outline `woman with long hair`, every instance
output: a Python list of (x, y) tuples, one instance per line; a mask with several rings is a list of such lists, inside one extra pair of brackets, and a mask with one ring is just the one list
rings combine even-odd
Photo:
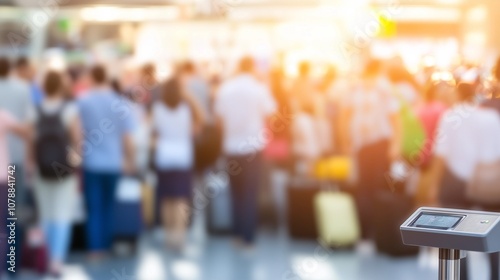
[(161, 98), (153, 104), (152, 114), (153, 126), (156, 136), (155, 143), (156, 147), (154, 157), (158, 180), (157, 190), (158, 194), (160, 215), (167, 234), (167, 244), (175, 249), (181, 249), (184, 243), (190, 211), (189, 210), (192, 188), (194, 149), (193, 136), (200, 131), (203, 123), (203, 113), (198, 103), (185, 91), (180, 78), (174, 76), (164, 84)]
[[(71, 227), (76, 215), (74, 206), (77, 202), (78, 194), (78, 179), (75, 171), (80, 162), (80, 144), (83, 137), (78, 110), (75, 104), (66, 101), (66, 97), (63, 76), (59, 73), (51, 71), (46, 74), (43, 86), (45, 97), (38, 108), (36, 116), (36, 130), (34, 150), (34, 154), (38, 170), (34, 185), (35, 194), (40, 212), (40, 220), (48, 246), (50, 261), (49, 273), (53, 276), (57, 277), (61, 275), (64, 262), (68, 253), (71, 236)], [(54, 167), (53, 162), (55, 154), (60, 154), (68, 160), (60, 163), (59, 172), (52, 174), (49, 167)]]

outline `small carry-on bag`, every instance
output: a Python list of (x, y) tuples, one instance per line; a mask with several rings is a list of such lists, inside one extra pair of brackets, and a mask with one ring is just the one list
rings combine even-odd
[(314, 203), (315, 207), (315, 213), (319, 238), (326, 244), (333, 247), (353, 247), (360, 238), (360, 228), (355, 200), (350, 194), (333, 190), (338, 189), (330, 184), (343, 183), (347, 182), (352, 178), (354, 169), (352, 159), (345, 156), (334, 156), (319, 161), (316, 165), (315, 170), (315, 176), (322, 181), (323, 191), (316, 195)]
[(32, 270), (39, 274), (43, 274), (47, 272), (49, 267), (49, 254), (47, 246), (45, 242), (45, 237), (41, 229), (37, 227), (33, 227), (28, 230), (26, 243), (22, 247), (22, 267), (28, 269)]
[(405, 193), (385, 191), (376, 195), (375, 204), (374, 222), (375, 228), (375, 240), (377, 248), (380, 252), (396, 257), (401, 256), (410, 256), (418, 254), (420, 248), (412, 246), (407, 246), (403, 244), (400, 230), (400, 226), (411, 213), (415, 210), (413, 198)]
[(320, 239), (326, 244), (333, 247), (352, 247), (360, 238), (360, 227), (355, 202), (351, 195), (346, 193), (330, 191), (323, 191), (316, 196), (314, 200), (317, 225), (319, 236)]
[(125, 177), (120, 180), (117, 188), (116, 199), (114, 206), (114, 234), (116, 238), (128, 239), (134, 241), (136, 241), (142, 230), (144, 225), (142, 211), (142, 195), (141, 191), (142, 185), (139, 179), (132, 177)]
[(314, 198), (321, 191), (319, 182), (315, 181), (293, 180), (287, 189), (287, 218), (288, 232), (292, 238), (301, 239), (312, 239), (316, 240), (318, 236), (315, 216), (314, 203)]

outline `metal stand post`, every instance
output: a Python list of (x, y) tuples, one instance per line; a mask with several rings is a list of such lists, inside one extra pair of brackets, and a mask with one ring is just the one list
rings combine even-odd
[(460, 261), (466, 257), (466, 253), (467, 252), (453, 249), (443, 249), (439, 248), (439, 280), (460, 280)]

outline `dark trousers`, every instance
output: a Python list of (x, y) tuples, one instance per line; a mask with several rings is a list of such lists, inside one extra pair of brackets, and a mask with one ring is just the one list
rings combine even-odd
[(378, 142), (368, 145), (360, 149), (356, 156), (358, 167), (358, 187), (356, 195), (356, 201), (358, 206), (363, 238), (368, 238), (373, 237), (375, 224), (373, 222), (375, 218), (373, 215), (375, 204), (375, 199), (380, 192), (390, 190), (389, 186), (388, 177), (390, 165), (390, 161), (388, 157), (389, 145), (389, 140), (383, 140)]
[(113, 235), (113, 211), (115, 200), (115, 191), (120, 177), (120, 173), (103, 173), (87, 171), (83, 172), (84, 191), (86, 203), (86, 207), (88, 215), (87, 220), (87, 227), (86, 231), (87, 235), (87, 246), (90, 251), (100, 251), (109, 249), (111, 246)]
[[(453, 174), (449, 169), (445, 168), (445, 170), (441, 182), (440, 187), (439, 199), (442, 206), (448, 208), (454, 208), (465, 209), (472, 208), (474, 205), (467, 200), (466, 193), (467, 183)], [(489, 254), (489, 258), (491, 267), (491, 280), (500, 280), (500, 253)], [(469, 280), (468, 263), (465, 258), (461, 263), (461, 280)], [(498, 207), (482, 207), (487, 211), (500, 211), (500, 206)]]
[(227, 169), (230, 179), (232, 203), (233, 217), (233, 232), (235, 236), (242, 239), (249, 244), (254, 243), (257, 224), (257, 199), (260, 180), (262, 161), (260, 154), (252, 154), (243, 156), (227, 156)]

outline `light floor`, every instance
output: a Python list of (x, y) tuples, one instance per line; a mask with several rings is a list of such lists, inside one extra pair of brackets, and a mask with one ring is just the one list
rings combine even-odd
[[(373, 244), (363, 242), (352, 251), (327, 251), (314, 241), (302, 241), (290, 240), (284, 232), (260, 232), (257, 246), (253, 252), (242, 252), (234, 248), (229, 237), (208, 237), (199, 227), (195, 227), (190, 237), (190, 244), (181, 255), (163, 249), (161, 238), (162, 234), (158, 231), (145, 234), (141, 237), (137, 253), (124, 257), (115, 257), (101, 263), (88, 263), (83, 255), (73, 254), (65, 270), (64, 280), (87, 280), (92, 279), (107, 280), (264, 280), (408, 280), (437, 279), (437, 269), (438, 257), (436, 251), (422, 250), (418, 257), (396, 259), (375, 253)], [(489, 280), (488, 263), (484, 255), (475, 253), (470, 255), (472, 280)], [(17, 279), (24, 280), (41, 279), (41, 277), (26, 272), (18, 275)]]

